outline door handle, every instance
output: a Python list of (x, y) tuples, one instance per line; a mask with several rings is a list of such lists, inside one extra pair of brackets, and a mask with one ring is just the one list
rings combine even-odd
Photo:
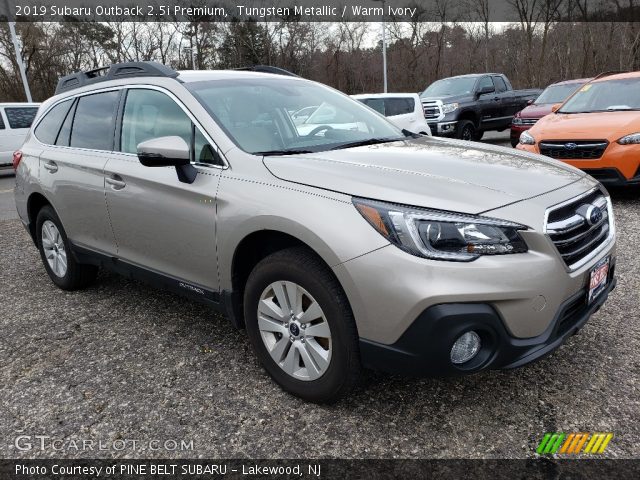
[(500, 97), (496, 96), (495, 98), (494, 96), (494, 101), (499, 101), (500, 99)]
[(45, 169), (47, 169), (50, 173), (54, 173), (57, 172), (58, 168), (57, 164), (56, 163), (52, 161), (49, 161), (43, 165)]
[(105, 182), (110, 185), (111, 185), (112, 189), (116, 190), (120, 190), (126, 187), (126, 182), (118, 175), (112, 175), (111, 177), (107, 177), (105, 178)]

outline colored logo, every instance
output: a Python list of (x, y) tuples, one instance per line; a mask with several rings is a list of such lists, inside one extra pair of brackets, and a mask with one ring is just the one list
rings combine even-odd
[(577, 148), (578, 145), (575, 143), (569, 142), (564, 144), (565, 149), (569, 150), (573, 150)]
[(613, 433), (607, 432), (600, 432), (596, 433), (546, 433), (537, 448), (535, 453), (542, 454), (602, 454), (605, 450), (613, 437)]

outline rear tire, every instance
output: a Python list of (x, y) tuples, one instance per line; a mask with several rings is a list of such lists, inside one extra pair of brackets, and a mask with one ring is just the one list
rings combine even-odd
[(267, 372), (284, 390), (305, 400), (317, 403), (333, 403), (351, 391), (360, 377), (359, 341), (354, 319), (345, 294), (329, 268), (314, 254), (305, 248), (295, 247), (279, 251), (260, 261), (249, 275), (244, 294), (244, 314), (248, 335), (258, 358)]
[(458, 125), (457, 137), (462, 140), (473, 141), (476, 135), (477, 135), (475, 125), (471, 120), (461, 120)]
[(87, 287), (95, 280), (99, 269), (95, 266), (78, 263), (75, 259), (65, 232), (61, 222), (53, 208), (47, 205), (38, 212), (36, 223), (36, 233), (37, 245), (45, 268), (53, 283), (63, 290), (75, 290)]

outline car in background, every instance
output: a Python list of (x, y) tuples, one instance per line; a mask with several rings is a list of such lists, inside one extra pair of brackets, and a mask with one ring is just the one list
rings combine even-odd
[(509, 128), (515, 113), (521, 110), (532, 100), (538, 97), (543, 90), (538, 89), (514, 90), (506, 75), (495, 73), (463, 75), (441, 79), (428, 86), (420, 95), (423, 104), (424, 116), (431, 127), (432, 135), (454, 137), (466, 140), (480, 140), (485, 131), (503, 131)]
[(431, 131), (429, 126), (425, 119), (421, 101), (418, 94), (404, 93), (385, 93), (381, 94), (366, 94), (352, 95), (353, 98), (363, 103), (388, 118), (388, 120), (399, 128), (418, 134), (431, 135)]
[(31, 103), (0, 103), (0, 171), (10, 170), (13, 162), (13, 153), (21, 147), (27, 135), (39, 108), (39, 104)]
[(583, 85), (592, 79), (575, 79), (555, 83), (550, 85), (542, 92), (538, 98), (522, 110), (516, 113), (511, 124), (511, 143), (514, 148), (519, 143), (519, 139), (522, 132), (529, 129), (541, 118), (553, 112), (551, 107), (555, 104), (564, 102), (570, 95)]
[(541, 119), (529, 130), (522, 133), (517, 148), (557, 159), (583, 170), (604, 184), (614, 186), (640, 184), (640, 72), (635, 72), (603, 75), (584, 85), (565, 101), (562, 105), (557, 104), (551, 109), (554, 113)]
[(291, 118), (295, 125), (299, 125), (304, 123), (309, 117), (312, 114), (319, 108), (318, 104), (313, 106), (308, 106), (295, 111), (290, 112)]

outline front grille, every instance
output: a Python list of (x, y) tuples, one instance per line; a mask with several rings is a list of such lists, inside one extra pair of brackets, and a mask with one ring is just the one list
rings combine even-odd
[(604, 140), (580, 141), (541, 141), (539, 145), (541, 154), (556, 159), (597, 159), (601, 157), (608, 145), (608, 141)]
[(520, 123), (521, 121), (521, 125), (526, 125), (528, 126), (536, 124), (536, 123), (538, 120), (539, 119), (529, 118), (521, 118)]
[(442, 116), (442, 111), (441, 107), (442, 103), (441, 101), (423, 101), (423, 106), (424, 116), (427, 121), (435, 121), (439, 120)]
[(607, 199), (600, 190), (596, 190), (586, 195), (562, 204), (549, 210), (545, 227), (545, 231), (549, 236), (568, 267), (572, 269), (577, 268), (588, 259), (594, 250), (607, 241), (612, 228), (612, 224)]

